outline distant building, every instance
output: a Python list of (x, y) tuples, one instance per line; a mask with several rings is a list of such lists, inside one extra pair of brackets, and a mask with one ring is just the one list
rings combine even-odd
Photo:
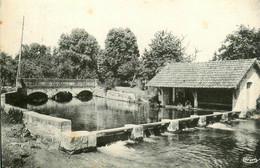
[(176, 63), (170, 64), (165, 67), (151, 80), (147, 84), (147, 86), (158, 88), (159, 94), (159, 99), (162, 105), (169, 105), (171, 104), (176, 105), (180, 103), (184, 105), (190, 102), (193, 107), (204, 107), (243, 111), (256, 108), (256, 100), (260, 94), (260, 67), (259, 62), (255, 59), (242, 59), (240, 60), (236, 60), (216, 61), (197, 63)]

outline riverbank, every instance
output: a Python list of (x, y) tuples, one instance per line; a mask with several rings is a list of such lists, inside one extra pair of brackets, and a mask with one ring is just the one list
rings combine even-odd
[[(18, 168), (25, 167), (32, 168), (30, 167), (43, 168), (51, 168), (55, 167), (59, 168), (80, 167), (119, 167), (113, 164), (108, 160), (105, 164), (103, 158), (103, 163), (95, 159), (94, 155), (99, 155), (96, 153), (90, 154), (86, 154), (83, 161), (79, 155), (70, 155), (66, 153), (56, 149), (49, 142), (39, 138), (30, 136), (29, 132), (24, 128), (23, 124), (18, 124), (8, 123), (3, 119), (1, 124), (2, 132), (2, 166), (8, 168)], [(84, 165), (82, 162), (84, 161)]]
[(3, 114), (2, 117), (1, 123), (2, 133), (2, 166), (5, 167), (35, 167), (37, 166), (33, 163), (35, 153), (39, 151), (44, 151), (48, 149), (49, 147), (47, 143), (44, 143), (40, 140), (35, 137), (30, 136), (30, 134), (25, 128), (23, 124), (19, 123), (13, 124), (15, 123), (10, 123), (5, 119), (7, 119)]

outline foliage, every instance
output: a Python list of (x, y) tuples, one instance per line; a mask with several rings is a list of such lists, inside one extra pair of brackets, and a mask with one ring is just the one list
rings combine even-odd
[(182, 45), (182, 40), (178, 38), (175, 36), (173, 36), (171, 32), (163, 31), (159, 31), (155, 33), (154, 37), (156, 38), (152, 39), (151, 44), (149, 44), (150, 48), (149, 50), (145, 49), (142, 60), (143, 64), (142, 68), (143, 70), (143, 77), (148, 80), (155, 76), (156, 73), (167, 63), (184, 61), (184, 52), (185, 48)]
[[(83, 29), (73, 29), (70, 34), (62, 34), (59, 40), (58, 48), (54, 48), (52, 53), (49, 47), (37, 43), (33, 43), (29, 45), (23, 45), (22, 51), (21, 70), (21, 78), (68, 78), (72, 79), (87, 78), (98, 78), (106, 88), (112, 88), (119, 85), (128, 85), (131, 83), (131, 87), (134, 81), (139, 78), (150, 79), (168, 62), (192, 61), (195, 55), (186, 56), (185, 51), (185, 47), (182, 46), (182, 40), (171, 34), (171, 32), (163, 31), (157, 32), (150, 45), (150, 50), (145, 50), (142, 60), (140, 57), (136, 36), (134, 34), (129, 28), (112, 28), (109, 32), (105, 41), (105, 49), (101, 51), (96, 39)], [(15, 82), (15, 74), (16, 66), (13, 68), (1, 68), (6, 71), (11, 69), (12, 75), (5, 73), (7, 77), (13, 76), (11, 82)], [(7, 61), (1, 61), (1, 65), (7, 63), (16, 65), (18, 62), (18, 55), (13, 63), (10, 63), (11, 59), (6, 56)]]
[(259, 109), (260, 111), (260, 94), (256, 101), (257, 109)]
[(128, 81), (132, 80), (136, 75), (138, 72), (139, 62), (138, 57), (139, 59), (139, 51), (136, 38), (133, 32), (128, 28), (125, 29), (121, 28), (114, 28), (109, 31), (109, 32), (105, 41), (105, 50), (100, 54), (99, 61), (99, 71), (100, 75), (102, 75), (101, 79), (109, 79), (110, 83), (111, 86), (117, 83)]
[[(24, 78), (49, 78), (56, 77), (56, 73), (52, 71), (54, 67), (52, 63), (53, 62), (53, 58), (51, 54), (50, 48), (40, 44), (36, 43), (33, 43), (29, 45), (23, 45), (21, 61), (21, 77)], [(18, 63), (19, 56), (16, 56), (15, 60)]]
[(60, 79), (61, 78), (92, 78), (96, 77), (97, 63), (97, 58), (99, 51), (99, 46), (97, 40), (83, 29), (73, 29), (69, 35), (67, 34), (62, 34), (59, 41), (59, 50), (55, 57), (57, 60), (57, 66)]
[(218, 49), (218, 53), (215, 52), (213, 60), (226, 60), (243, 59), (258, 58), (256, 59), (260, 60), (260, 29), (256, 30), (255, 28), (251, 29), (242, 25), (240, 25), (240, 27), (234, 33), (227, 35), (227, 36), (224, 42), (220, 48)]
[(13, 60), (11, 56), (4, 52), (0, 52), (0, 59), (1, 73), (1, 77), (2, 85), (13, 85), (15, 83), (16, 75), (16, 71), (17, 67), (15, 61)]
[(2, 108), (1, 110), (1, 115), (2, 121), (3, 121), (7, 123), (19, 124), (23, 123), (23, 112), (19, 110), (14, 109), (10, 109), (7, 114)]
[(246, 113), (245, 117), (247, 118), (251, 118), (256, 115), (259, 115), (260, 113), (260, 109), (251, 109), (253, 110), (248, 110)]

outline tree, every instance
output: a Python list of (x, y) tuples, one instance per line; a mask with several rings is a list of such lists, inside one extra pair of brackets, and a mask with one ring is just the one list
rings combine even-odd
[(2, 83), (4, 86), (7, 85), (13, 85), (15, 83), (16, 75), (16, 71), (17, 67), (14, 60), (13, 60), (11, 56), (4, 52), (0, 52), (0, 59), (1, 73), (0, 71), (1, 75), (1, 79)]
[(234, 33), (227, 35), (226, 39), (222, 45), (214, 55), (213, 60), (226, 60), (243, 59), (258, 58), (256, 59), (260, 60), (260, 29), (257, 30), (254, 28), (251, 29), (242, 25), (240, 25), (238, 29)]
[(105, 41), (105, 48), (104, 53), (100, 55), (99, 62), (99, 69), (100, 73), (103, 77), (103, 79), (106, 78), (117, 81), (120, 83), (126, 81), (130, 81), (135, 76), (137, 72), (138, 60), (139, 56), (140, 56), (136, 38), (133, 32), (128, 28), (125, 29), (121, 28), (114, 28), (109, 31), (109, 32)]
[[(22, 49), (21, 66), (21, 77), (24, 78), (50, 78), (55, 77), (56, 74), (51, 70), (54, 68), (53, 59), (51, 53), (50, 48), (40, 44), (36, 43), (33, 43), (29, 45), (23, 45)], [(19, 56), (17, 55), (15, 59), (17, 64), (18, 64), (18, 60)]]
[(159, 31), (155, 33), (154, 37), (156, 38), (152, 39), (151, 44), (149, 44), (150, 49), (149, 50), (145, 49), (142, 59), (143, 78), (149, 80), (155, 76), (155, 75), (166, 63), (175, 62), (185, 61), (185, 47), (182, 46), (182, 40), (171, 34), (173, 33), (162, 30), (164, 31)]
[(94, 78), (98, 75), (96, 75), (97, 65), (97, 57), (100, 48), (97, 41), (93, 36), (88, 33), (83, 29), (73, 29), (69, 35), (67, 34), (62, 34), (59, 41), (59, 50), (57, 54), (56, 54), (58, 61), (57, 69), (58, 68), (59, 69), (59, 73), (61, 78)]

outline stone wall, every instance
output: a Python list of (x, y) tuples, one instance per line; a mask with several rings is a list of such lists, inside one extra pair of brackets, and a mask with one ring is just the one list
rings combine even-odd
[(108, 90), (106, 96), (106, 98), (117, 100), (125, 101), (130, 102), (137, 102), (137, 97), (134, 93), (120, 92), (121, 91)]
[[(236, 111), (240, 111), (244, 112), (251, 109), (255, 109), (256, 107), (256, 100), (260, 94), (260, 76), (257, 72), (255, 68), (251, 68), (244, 77), (238, 86), (238, 87), (234, 93), (233, 96), (233, 106), (232, 110)], [(247, 83), (250, 82), (251, 82), (251, 84), (250, 88), (247, 88)]]
[(45, 138), (51, 141), (51, 142), (55, 142), (59, 143), (61, 141), (62, 137), (62, 133), (67, 132), (71, 132), (71, 121), (66, 119), (58, 118), (41, 114), (31, 111), (25, 111), (23, 114), (24, 119), (24, 123), (26, 127), (30, 132), (31, 134), (41, 136), (39, 137)]
[(30, 111), (26, 109), (13, 106), (2, 102), (2, 107), (5, 111), (7, 114), (10, 110), (14, 110), (21, 111), (23, 114), (23, 122), (32, 135), (35, 135), (48, 140), (51, 142), (59, 144), (61, 140), (62, 133), (67, 132), (71, 132), (71, 121), (66, 119), (58, 118), (46, 115), (40, 114), (36, 112)]

